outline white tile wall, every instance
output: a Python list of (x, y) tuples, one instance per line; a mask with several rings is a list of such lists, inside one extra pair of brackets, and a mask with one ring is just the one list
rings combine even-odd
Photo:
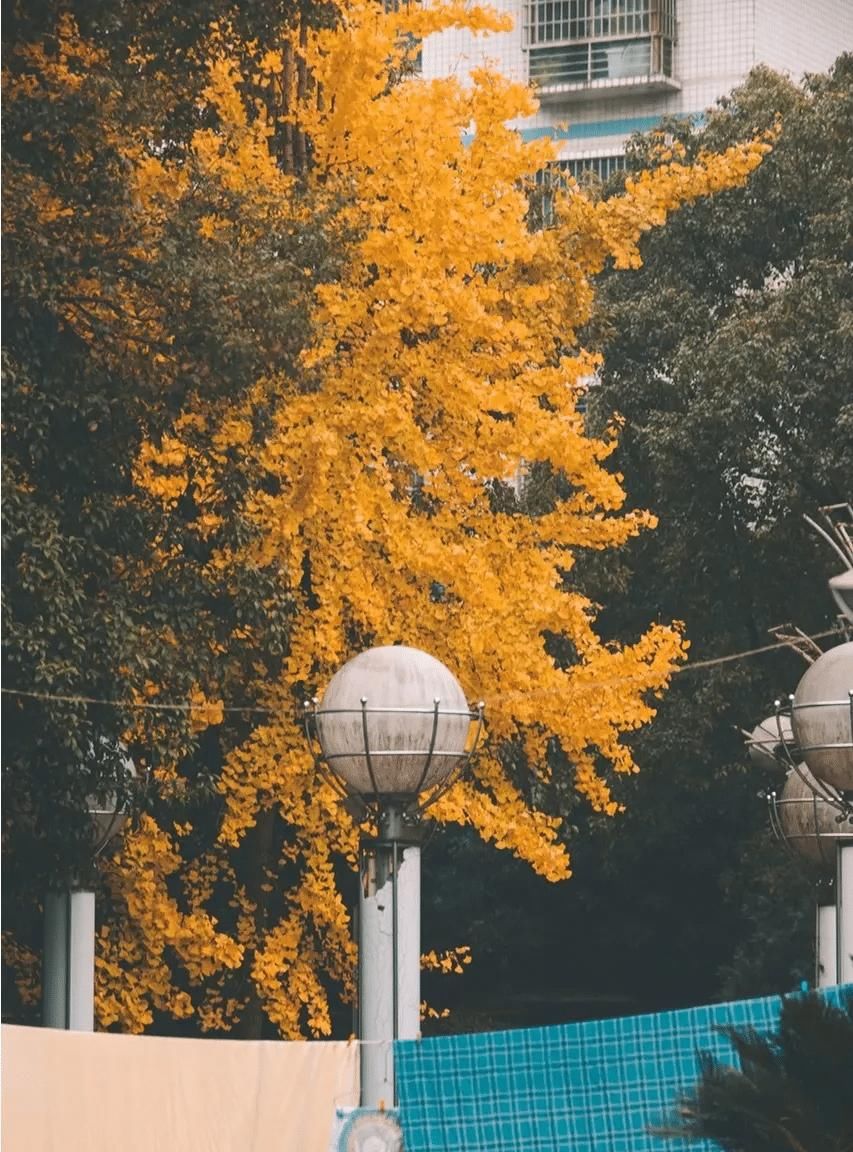
[(745, 77), (755, 61), (755, 11), (757, 0), (681, 0), (677, 7), (678, 25), (678, 42), (676, 47), (674, 67), (683, 84), (676, 111), (697, 112), (703, 110)]
[(471, 70), (488, 64), (514, 80), (527, 82), (527, 59), (522, 47), (521, 0), (491, 0), (489, 6), (502, 13), (508, 13), (515, 19), (515, 26), (510, 33), (475, 34), (462, 30), (453, 29), (427, 37), (423, 47), (423, 73), (427, 78), (455, 75), (464, 83), (468, 83)]
[(765, 63), (776, 70), (788, 72), (797, 80), (805, 72), (826, 71), (841, 52), (853, 49), (853, 0), (756, 0), (756, 62)]
[[(562, 155), (590, 155), (610, 153), (621, 145), (626, 134), (619, 121), (662, 115), (700, 113), (745, 78), (751, 67), (761, 62), (798, 77), (805, 71), (825, 71), (840, 52), (853, 49), (853, 0), (677, 0), (678, 37), (673, 69), (682, 87), (679, 92), (626, 94), (611, 90), (588, 100), (546, 103), (519, 127), (540, 128), (563, 124), (580, 126), (601, 124), (601, 132), (570, 138), (561, 145)], [(468, 83), (471, 69), (487, 64), (516, 80), (527, 80), (527, 61), (522, 38), (522, 0), (493, 0), (494, 7), (515, 17), (513, 32), (475, 36), (455, 29), (428, 38), (423, 49), (423, 70), (426, 77), (454, 75)]]

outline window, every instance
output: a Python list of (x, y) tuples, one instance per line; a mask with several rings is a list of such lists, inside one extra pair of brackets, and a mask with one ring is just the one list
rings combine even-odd
[(558, 87), (581, 87), (595, 82), (636, 80), (672, 76), (672, 48), (675, 38), (675, 0), (527, 0), (525, 10), (525, 43), (529, 53), (529, 77), (543, 89)]
[(597, 156), (586, 158), (570, 158), (557, 162), (556, 167), (562, 172), (567, 173), (580, 183), (586, 173), (592, 173), (604, 183), (615, 172), (626, 168), (626, 158), (623, 152), (611, 155)]
[(567, 158), (550, 163), (543, 169), (536, 173), (530, 195), (530, 205), (528, 219), (531, 230), (535, 231), (552, 226), (555, 222), (554, 213), (554, 189), (566, 187), (566, 176), (571, 177), (580, 184), (584, 184), (590, 176), (604, 182), (617, 171), (626, 168), (626, 156), (621, 151), (608, 154)]

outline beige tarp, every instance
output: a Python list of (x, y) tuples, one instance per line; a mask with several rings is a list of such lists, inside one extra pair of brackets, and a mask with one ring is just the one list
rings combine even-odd
[(358, 1044), (342, 1042), (290, 1042), (203, 1040), (128, 1036), (3, 1026), (0, 1066), (2, 1073), (2, 1152), (328, 1152), (336, 1108), (358, 1104)]

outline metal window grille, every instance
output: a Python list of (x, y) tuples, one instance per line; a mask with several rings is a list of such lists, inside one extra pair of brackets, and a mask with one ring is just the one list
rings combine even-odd
[(581, 183), (586, 173), (592, 173), (603, 182), (616, 172), (626, 167), (626, 158), (624, 154), (617, 154), (586, 158), (572, 158), (559, 161), (556, 165), (562, 173), (566, 173)]
[(672, 48), (676, 35), (675, 0), (527, 0), (524, 13), (525, 45), (529, 51), (530, 78), (544, 88), (555, 85), (583, 85), (593, 81), (672, 74)]
[(567, 175), (582, 184), (591, 174), (603, 183), (616, 172), (626, 167), (626, 156), (622, 153), (583, 158), (575, 157), (556, 161), (536, 173), (530, 197), (529, 226), (534, 230), (551, 227), (555, 222), (554, 209), (554, 191), (560, 187), (565, 188)]

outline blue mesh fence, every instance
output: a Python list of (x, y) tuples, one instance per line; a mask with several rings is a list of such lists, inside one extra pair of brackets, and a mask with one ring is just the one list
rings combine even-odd
[(771, 997), (645, 1015), (539, 1028), (400, 1041), (394, 1047), (400, 1122), (404, 1130), (406, 1152), (676, 1152), (680, 1149), (713, 1150), (715, 1146), (656, 1138), (648, 1130), (665, 1122), (679, 1094), (696, 1084), (699, 1070), (698, 1052), (707, 1052), (728, 1063), (736, 1063), (731, 1046), (718, 1030), (722, 1027), (751, 1028), (767, 1035), (779, 1022), (781, 998)]

